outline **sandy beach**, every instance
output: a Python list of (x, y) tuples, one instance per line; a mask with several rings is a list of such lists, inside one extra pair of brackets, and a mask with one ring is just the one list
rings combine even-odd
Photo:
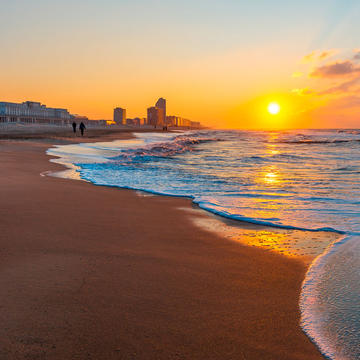
[[(322, 355), (303, 333), (299, 325), (300, 315), (298, 305), (300, 289), (306, 270), (306, 263), (300, 259), (288, 257), (256, 247), (246, 246), (194, 225), (193, 216), (205, 217), (203, 210), (185, 212), (183, 208), (194, 209), (190, 200), (160, 196), (140, 196), (134, 191), (96, 186), (85, 182), (39, 175), (47, 171), (62, 170), (61, 166), (50, 162), (45, 152), (52, 144), (80, 140), (68, 138), (65, 133), (39, 136), (10, 136), (0, 141), (1, 194), (0, 221), (0, 285), (1, 289), (0, 314), (0, 359), (281, 359), (323, 359)], [(96, 132), (82, 141), (101, 141), (132, 136), (130, 131), (108, 135)], [(245, 231), (251, 225), (241, 224)]]

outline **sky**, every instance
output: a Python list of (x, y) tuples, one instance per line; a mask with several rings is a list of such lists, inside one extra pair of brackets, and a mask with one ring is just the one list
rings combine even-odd
[[(319, 0), (315, 1), (255, 0), (100, 0), (0, 0), (0, 101), (22, 102), (26, 100), (39, 101), (51, 107), (64, 107), (74, 114), (85, 115), (93, 119), (111, 119), (114, 107), (126, 107), (128, 117), (146, 116), (146, 108), (153, 105), (159, 97), (166, 97), (169, 115), (176, 115), (219, 128), (350, 128), (359, 127), (360, 113), (360, 27), (358, 21), (360, 2), (356, 0)], [(268, 102), (278, 102), (282, 109), (278, 115), (270, 115), (266, 110)]]

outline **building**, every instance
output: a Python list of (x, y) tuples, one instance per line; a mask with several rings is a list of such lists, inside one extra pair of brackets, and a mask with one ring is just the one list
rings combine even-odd
[(100, 126), (102, 127), (107, 125), (107, 120), (91, 120), (87, 117), (82, 115), (70, 114), (67, 109), (59, 108), (50, 108), (39, 102), (27, 101), (22, 103), (0, 102), (0, 123), (10, 123), (17, 124), (15, 123), (28, 124), (47, 124), (61, 126), (63, 125), (68, 126), (74, 121), (78, 123), (83, 122), (88, 126)]
[(161, 110), (155, 106), (154, 106), (147, 109), (147, 124), (152, 126), (156, 127), (160, 124), (159, 120), (161, 116)]
[(191, 127), (194, 128), (201, 128), (201, 126), (200, 122), (197, 122), (191, 121)]
[(166, 122), (168, 126), (179, 127), (200, 127), (200, 123), (191, 121), (191, 120), (176, 116), (167, 116), (167, 120)]
[(146, 125), (146, 118), (134, 117), (136, 118), (128, 118), (127, 121), (127, 125), (134, 126), (141, 126)]
[(139, 120), (140, 127), (141, 126), (143, 126), (147, 124), (147, 119), (144, 117), (138, 118)]
[(155, 127), (159, 126), (160, 127), (166, 126), (166, 100), (163, 98), (159, 98), (155, 105), (156, 106), (151, 107), (147, 109), (147, 124)]
[(86, 123), (90, 122), (89, 121), (88, 117), (87, 117), (83, 115), (74, 114), (73, 117), (73, 121), (77, 122), (78, 123), (82, 123), (80, 122)]
[(178, 119), (178, 126), (185, 127), (191, 127), (191, 121), (189, 119), (179, 118)]
[(94, 122), (94, 125), (102, 126), (102, 127), (107, 125), (107, 120), (103, 119), (98, 119), (100, 120), (89, 120), (91, 123), (92, 125)]
[(166, 125), (166, 100), (163, 98), (159, 98), (155, 105), (160, 111), (159, 114), (158, 124), (159, 126), (163, 126)]
[(49, 108), (39, 102), (27, 101), (22, 103), (0, 102), (0, 122), (11, 122), (34, 123), (41, 123), (64, 124), (68, 123), (74, 118), (66, 109), (58, 108)]
[(127, 118), (126, 123), (127, 125), (132, 126), (138, 126), (138, 118)]
[(113, 119), (116, 124), (119, 125), (126, 125), (127, 121), (126, 120), (126, 109), (125, 109), (118, 107), (114, 109), (114, 115)]
[(166, 122), (167, 126), (173, 126), (171, 127), (177, 126), (178, 118), (180, 117), (174, 116), (167, 116), (166, 118)]

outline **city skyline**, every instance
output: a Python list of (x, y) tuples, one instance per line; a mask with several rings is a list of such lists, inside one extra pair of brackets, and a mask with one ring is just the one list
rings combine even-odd
[(86, 115), (72, 114), (68, 109), (62, 108), (57, 108), (49, 107), (41, 102), (25, 101), (18, 103), (4, 101), (0, 101), (0, 124), (4, 123), (33, 124), (43, 124), (68, 125), (74, 121), (85, 122), (94, 126), (118, 125), (129, 126), (142, 126), (163, 127), (163, 130), (171, 126), (176, 127), (197, 128), (201, 127), (200, 122), (194, 121), (178, 116), (166, 114), (166, 99), (160, 97), (153, 106), (147, 109), (147, 117), (141, 117), (137, 116), (133, 118), (127, 117), (127, 108), (115, 107), (113, 110), (113, 119), (89, 119)]

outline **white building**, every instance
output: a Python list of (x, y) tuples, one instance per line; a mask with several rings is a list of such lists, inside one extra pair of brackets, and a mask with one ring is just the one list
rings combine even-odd
[(0, 102), (0, 122), (19, 122), (42, 123), (66, 123), (70, 121), (73, 117), (66, 109), (56, 108), (49, 108), (39, 102), (26, 101), (22, 103)]

